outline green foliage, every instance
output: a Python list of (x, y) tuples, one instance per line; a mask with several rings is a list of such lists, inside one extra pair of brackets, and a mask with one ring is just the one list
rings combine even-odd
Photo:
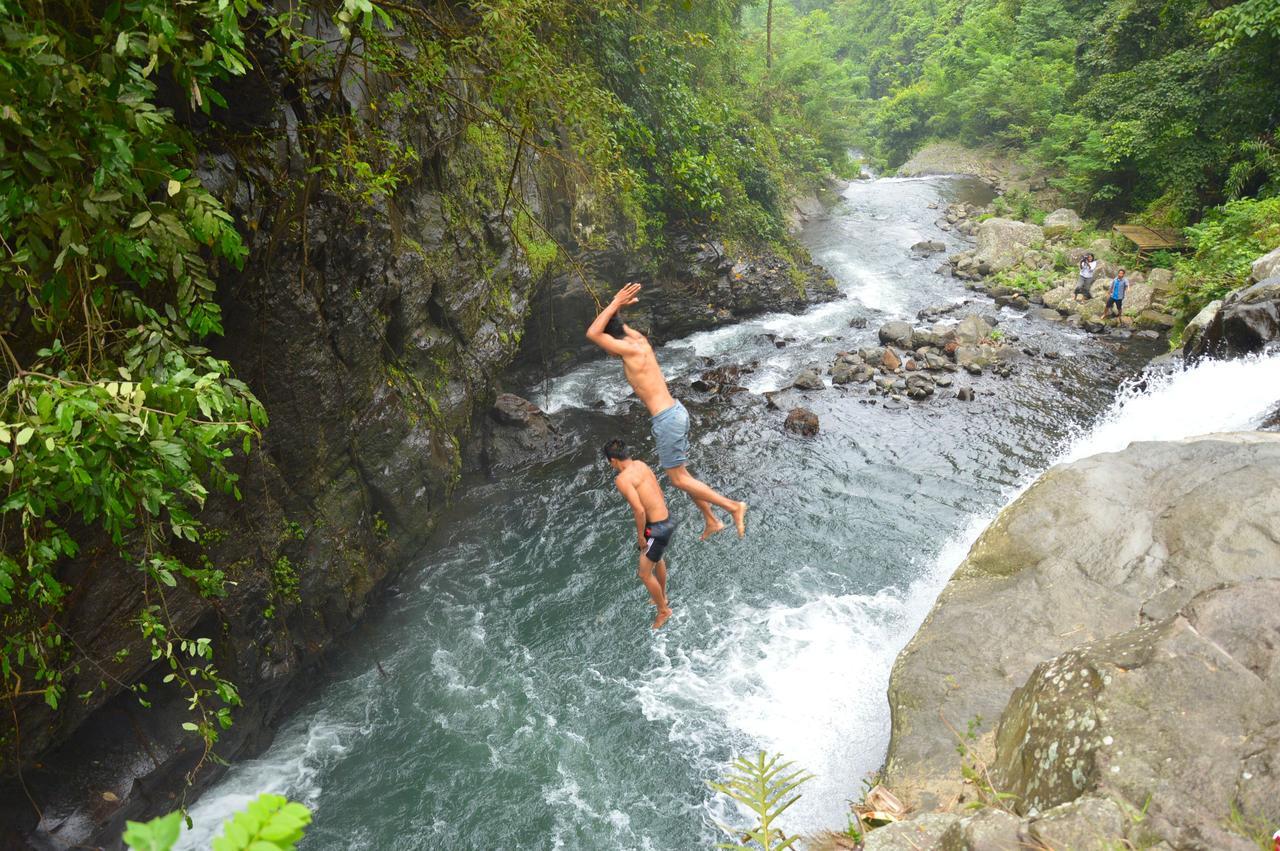
[(1211, 210), (1199, 224), (1186, 229), (1185, 234), (1194, 251), (1191, 256), (1179, 258), (1175, 264), (1175, 287), (1172, 299), (1180, 324), (1184, 324), (1206, 304), (1225, 295), (1247, 283), (1252, 261), (1280, 244), (1280, 198), (1269, 198), (1264, 200), (1246, 199), (1232, 202)]
[[(226, 822), (222, 834), (212, 841), (212, 851), (293, 851), (313, 818), (305, 806), (276, 795), (263, 794)], [(177, 811), (145, 823), (128, 822), (122, 839), (131, 851), (169, 851), (177, 843), (183, 822), (183, 812)]]
[[(58, 571), (90, 540), (105, 539), (121, 562), (136, 570), (143, 604), (131, 617), (169, 681), (184, 690), (193, 719), (183, 726), (203, 736), (207, 749), (239, 700), (236, 689), (217, 672), (209, 639), (179, 634), (169, 617), (165, 596), (180, 584), (207, 597), (222, 594), (222, 572), (207, 563), (192, 565), (181, 555), (183, 545), (200, 543), (203, 527), (197, 516), (211, 490), (238, 494), (227, 463), (235, 446), (247, 453), (267, 419), (259, 403), (227, 365), (200, 345), (202, 338), (222, 332), (213, 275), (220, 262), (239, 267), (246, 253), (229, 215), (191, 174), (193, 144), (175, 111), (204, 111), (226, 104), (216, 86), (249, 65), (241, 22), (258, 8), (251, 0), (108, 2), (97, 15), (80, 6), (0, 3), (0, 287), (13, 299), (0, 349), (7, 381), (0, 393), (0, 477), (7, 495), (0, 507), (0, 686), (11, 700), (39, 698), (56, 710), (64, 696), (66, 679), (86, 663), (102, 670), (125, 659), (83, 659), (60, 619), (68, 590)], [(129, 685), (145, 705), (145, 686)]]
[(773, 825), (780, 815), (800, 798), (801, 794), (791, 794), (801, 785), (813, 777), (803, 770), (789, 771), (792, 762), (782, 762), (781, 755), (768, 756), (762, 751), (753, 759), (739, 757), (734, 763), (734, 771), (722, 782), (709, 782), (710, 787), (746, 807), (754, 813), (757, 820), (756, 825), (743, 829), (721, 827), (733, 837), (742, 837), (742, 842), (724, 843), (717, 847), (728, 849), (758, 848), (764, 851), (782, 851), (794, 848), (799, 836), (788, 837)]
[(1249, 841), (1261, 851), (1270, 851), (1274, 848), (1273, 829), (1266, 819), (1251, 813), (1246, 813), (1234, 799), (1231, 803), (1229, 815), (1224, 825), (1227, 830)]
[[(1280, 188), (1274, 153), (1277, 94), (1280, 89), (1280, 7), (1270, 0), (1223, 4), (1200, 0), (1147, 3), (1111, 0), (834, 0), (807, 14), (838, 23), (815, 39), (824, 62), (848, 65), (847, 78), (857, 81), (862, 138), (874, 155), (897, 165), (931, 139), (983, 140), (1027, 152), (1055, 171), (1054, 183), (1072, 205), (1105, 216), (1119, 216), (1165, 198), (1191, 218), (1229, 193), (1237, 196)], [(791, 0), (796, 9), (808, 9), (813, 3)]]

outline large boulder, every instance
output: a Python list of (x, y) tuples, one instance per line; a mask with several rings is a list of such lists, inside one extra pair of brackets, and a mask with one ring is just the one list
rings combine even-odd
[(974, 259), (979, 268), (989, 268), (988, 274), (1009, 269), (1016, 265), (1030, 249), (1043, 243), (1044, 235), (1043, 229), (1036, 225), (1002, 218), (992, 218), (981, 223), (977, 226)]
[(1065, 304), (1074, 301), (1074, 283), (1062, 284), (1047, 291), (1041, 295), (1041, 299), (1044, 305), (1049, 308), (1056, 309)]
[(1191, 357), (1197, 350), (1206, 328), (1212, 323), (1223, 303), (1223, 299), (1217, 299), (1205, 305), (1185, 327), (1183, 333), (1183, 350), (1184, 356)]
[(1049, 847), (1111, 848), (1102, 841), (1120, 834), (1126, 821), (1114, 801), (1123, 802), (1129, 812), (1145, 812), (1145, 830), (1178, 848), (1251, 849), (1252, 842), (1227, 830), (1223, 814), (1233, 810), (1273, 823), (1280, 815), (1280, 643), (1280, 579), (1258, 579), (1204, 592), (1174, 614), (1071, 650), (1037, 666), (1027, 682), (1015, 692), (1000, 721), (991, 775), (995, 787), (1012, 795), (1018, 811), (1045, 812), (1073, 802), (1084, 805), (1083, 795), (1106, 795), (1092, 804), (1112, 812), (1107, 831), (1088, 842), (1061, 839)]
[(549, 460), (563, 448), (563, 440), (557, 428), (543, 411), (531, 402), (513, 394), (503, 393), (498, 396), (481, 431), (479, 454), (479, 466), (491, 472), (497, 470), (509, 470)]
[(955, 330), (957, 339), (963, 344), (976, 345), (990, 336), (992, 327), (984, 318), (975, 314), (969, 314), (960, 321)]
[[(955, 797), (962, 789), (952, 727), (962, 728), (972, 718), (999, 719), (1013, 691), (1023, 685), (1038, 664), (1086, 642), (1097, 641), (1178, 612), (1199, 593), (1224, 583), (1280, 577), (1280, 539), (1274, 519), (1280, 500), (1280, 433), (1211, 435), (1182, 442), (1136, 443), (1121, 452), (1102, 454), (1051, 469), (1000, 514), (978, 540), (942, 592), (928, 618), (895, 662), (889, 689), (892, 735), (883, 781), (909, 803), (928, 809)], [(1221, 712), (1235, 712), (1229, 692), (1221, 692)]]
[(1251, 281), (1260, 282), (1280, 275), (1280, 245), (1267, 254), (1254, 261), (1251, 268)]
[(880, 344), (893, 346), (904, 349), (912, 349), (913, 329), (909, 323), (901, 321), (891, 321), (881, 326), (878, 332)]
[(1262, 281), (1242, 290), (1232, 293), (1225, 298), (1220, 308), (1208, 323), (1195, 345), (1188, 353), (1188, 357), (1197, 358), (1206, 356), (1229, 358), (1242, 356), (1260, 351), (1280, 338), (1280, 275)]
[(1075, 211), (1068, 208), (1060, 208), (1047, 215), (1043, 224), (1043, 229), (1045, 237), (1055, 237), (1079, 231), (1083, 225), (1081, 218)]

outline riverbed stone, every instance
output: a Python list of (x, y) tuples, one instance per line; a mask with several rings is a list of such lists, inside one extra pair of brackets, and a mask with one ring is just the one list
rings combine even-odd
[(911, 246), (912, 253), (921, 256), (944, 252), (947, 246), (943, 242), (934, 240), (925, 240), (916, 243)]
[(972, 346), (988, 338), (994, 326), (982, 317), (975, 314), (969, 314), (960, 321), (956, 328), (956, 337), (961, 343)]
[(1166, 331), (1172, 328), (1176, 321), (1173, 315), (1152, 309), (1147, 309), (1138, 314), (1134, 320), (1135, 327), (1142, 329), (1148, 329), (1160, 331)]
[(817, 370), (811, 369), (804, 369), (792, 380), (792, 386), (802, 390), (821, 390), (825, 388), (825, 384), (821, 376)]
[(807, 437), (816, 436), (819, 430), (819, 418), (812, 410), (798, 406), (790, 411), (784, 423), (785, 430)]
[(883, 351), (880, 365), (885, 369), (891, 372), (898, 370), (901, 367), (902, 359), (894, 349), (890, 347), (886, 347)]
[(880, 343), (904, 349), (912, 348), (913, 330), (909, 323), (901, 321), (891, 321), (881, 326), (878, 332), (878, 336)]
[[(1161, 610), (1177, 612), (1202, 591), (1228, 582), (1280, 577), (1280, 538), (1273, 520), (1280, 501), (1280, 433), (1250, 433), (1205, 436), (1178, 442), (1145, 442), (1052, 468), (1003, 511), (976, 542), (939, 597), (923, 625), (895, 662), (889, 689), (893, 733), (882, 779), (908, 803), (927, 809), (956, 796), (962, 789), (952, 727), (962, 728), (971, 718), (999, 719), (1014, 690), (1024, 685), (1037, 665), (1076, 646), (1140, 627), (1144, 605), (1161, 595)], [(1227, 692), (1208, 690), (1204, 697), (1229, 700), (1217, 706), (1223, 714), (1237, 711)], [(1158, 693), (1130, 695), (1146, 706), (1163, 699)]]

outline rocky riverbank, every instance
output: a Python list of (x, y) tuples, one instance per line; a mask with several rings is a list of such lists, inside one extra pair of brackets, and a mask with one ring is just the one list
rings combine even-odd
[(912, 818), (868, 833), (865, 849), (1149, 848), (1251, 849), (1264, 826), (1280, 824), (1280, 738), (1280, 659), (1273, 645), (1280, 620), (1280, 534), (1274, 515), (1280, 503), (1280, 435), (1238, 432), (1167, 443), (1144, 443), (1051, 469), (1005, 510), (977, 541), (894, 666), (889, 694), (894, 733), (881, 780), (915, 810)]

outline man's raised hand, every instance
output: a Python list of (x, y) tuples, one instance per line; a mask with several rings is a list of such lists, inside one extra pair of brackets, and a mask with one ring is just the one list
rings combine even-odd
[(638, 303), (638, 294), (641, 289), (641, 284), (632, 282), (624, 286), (614, 297), (613, 301), (619, 308)]

